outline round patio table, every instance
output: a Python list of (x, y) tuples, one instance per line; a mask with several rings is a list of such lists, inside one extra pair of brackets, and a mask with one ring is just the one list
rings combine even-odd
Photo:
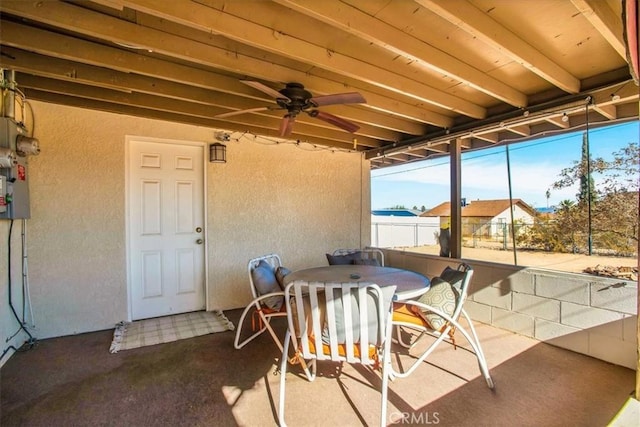
[(332, 282), (336, 283), (355, 282), (363, 282), (374, 283), (381, 287), (395, 285), (396, 289), (394, 299), (399, 301), (418, 297), (428, 290), (430, 285), (430, 281), (426, 276), (412, 271), (390, 267), (384, 267), (365, 265), (332, 265), (305, 269), (295, 271), (285, 276), (285, 283), (287, 284), (297, 280), (301, 280), (311, 282)]

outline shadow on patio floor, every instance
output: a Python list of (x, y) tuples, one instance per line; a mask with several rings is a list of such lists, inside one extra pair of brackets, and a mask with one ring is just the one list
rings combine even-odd
[[(233, 349), (234, 332), (225, 332), (111, 354), (109, 348), (113, 331), (109, 330), (41, 341), (30, 351), (13, 355), (0, 370), (1, 426), (27, 425), (68, 426), (74, 425), (155, 426), (237, 425), (266, 426), (277, 425), (278, 383), (277, 361), (279, 352), (268, 336), (264, 335), (240, 350)], [(604, 426), (616, 414), (634, 388), (635, 371), (480, 324), (478, 330), (496, 386), (495, 392), (490, 391), (480, 376), (475, 357), (464, 350), (443, 346), (411, 377), (390, 383), (387, 424), (459, 426)], [(364, 368), (345, 365), (338, 379), (336, 365), (320, 366), (318, 378), (312, 384), (294, 371), (287, 374), (286, 420), (291, 425), (377, 425), (379, 412), (379, 377)], [(224, 312), (235, 325), (240, 315), (240, 309)], [(277, 325), (282, 332), (284, 322)]]

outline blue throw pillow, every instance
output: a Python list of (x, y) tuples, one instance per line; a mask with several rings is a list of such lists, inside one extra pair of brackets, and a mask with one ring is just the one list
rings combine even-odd
[[(269, 263), (264, 260), (261, 260), (251, 273), (253, 282), (260, 296), (270, 293), (281, 291), (274, 269)], [(263, 300), (262, 302), (268, 307), (274, 310), (280, 310), (284, 301), (284, 297), (281, 295), (277, 295)]]
[(326, 254), (329, 265), (352, 265), (355, 260), (361, 259), (361, 253), (362, 252), (358, 251), (353, 253), (344, 255), (336, 255)]
[(276, 269), (275, 276), (276, 274), (276, 279), (282, 291), (286, 288), (285, 284), (285, 280), (284, 282), (286, 276), (292, 272), (287, 268), (282, 266), (280, 266)]
[(463, 282), (467, 273), (466, 272), (454, 269), (447, 266), (440, 275), (439, 277), (444, 280), (448, 282), (453, 287), (459, 291), (461, 291), (462, 285)]
[(377, 266), (381, 266), (379, 261), (376, 259), (357, 259), (353, 261), (353, 264), (358, 265), (366, 265)]

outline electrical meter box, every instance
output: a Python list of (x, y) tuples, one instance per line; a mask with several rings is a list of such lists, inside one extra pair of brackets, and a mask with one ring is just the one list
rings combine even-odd
[(1, 192), (0, 197), (0, 219), (26, 219), (30, 218), (29, 190), (28, 183), (28, 156), (21, 156), (16, 154), (18, 151), (17, 145), (19, 137), (25, 137), (27, 132), (23, 126), (11, 118), (5, 117), (0, 117), (0, 185)]

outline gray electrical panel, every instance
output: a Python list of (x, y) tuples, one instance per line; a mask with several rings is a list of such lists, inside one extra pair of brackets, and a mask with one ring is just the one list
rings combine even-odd
[(21, 140), (30, 140), (26, 135), (26, 129), (10, 117), (0, 117), (0, 175), (4, 178), (0, 181), (3, 194), (0, 195), (0, 219), (30, 219), (30, 209), (28, 180), (29, 176), (27, 155), (21, 155), (18, 145)]

